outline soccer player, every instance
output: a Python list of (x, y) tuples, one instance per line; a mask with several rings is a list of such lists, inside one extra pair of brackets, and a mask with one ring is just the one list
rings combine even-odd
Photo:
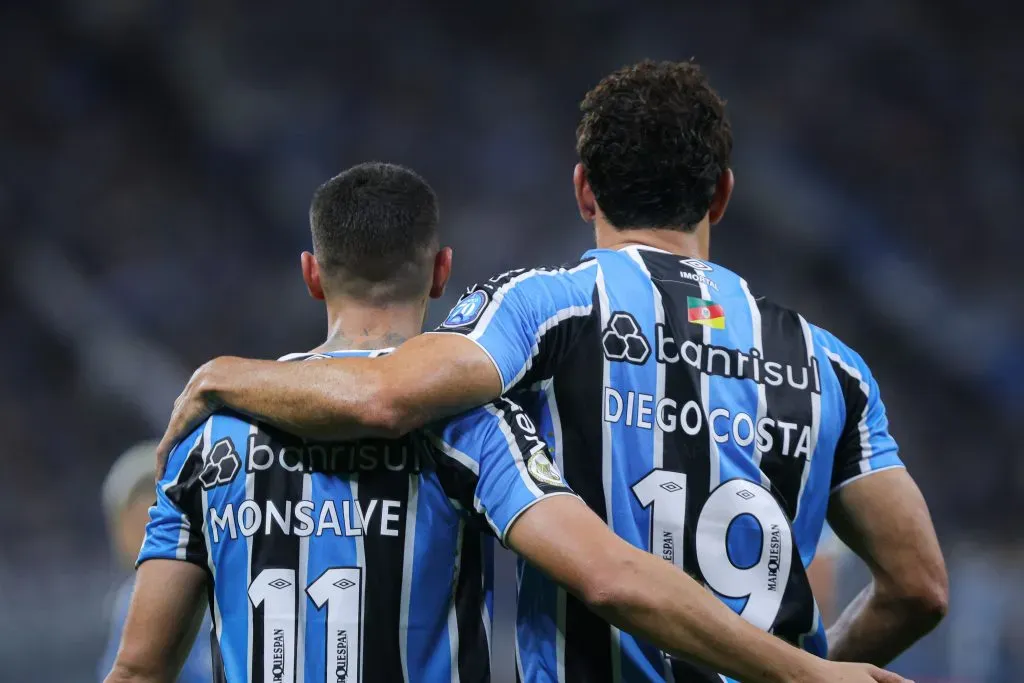
[[(581, 216), (593, 225), (598, 246), (571, 268), (506, 272), (470, 290), (435, 333), (419, 336), (382, 360), (339, 360), (302, 368), (241, 359), (218, 359), (199, 370), (179, 400), (165, 443), (217, 405), (228, 405), (316, 437), (400, 433), (502, 394), (514, 396), (540, 425), (568, 482), (617, 534), (690, 573), (750, 622), (778, 637), (830, 658), (885, 663), (934, 627), (946, 610), (948, 577), (924, 499), (899, 459), (876, 381), (860, 355), (795, 312), (753, 294), (743, 278), (708, 259), (711, 227), (723, 217), (735, 182), (729, 163), (733, 141), (723, 102), (693, 63), (641, 63), (613, 73), (586, 95), (581, 106), (574, 185)], [(599, 683), (616, 681), (717, 680), (714, 674), (663, 658), (653, 645), (608, 625), (528, 566), (522, 571), (518, 649), (525, 679)], [(814, 556), (826, 513), (841, 539), (867, 562), (874, 579), (826, 636), (804, 571)], [(784, 266), (782, 254), (767, 255)]]
[[(504, 399), (398, 440), (339, 443), (308, 441), (230, 412), (216, 413), (175, 448), (157, 489), (123, 641), (108, 683), (171, 681), (207, 591), (213, 620), (214, 669), (219, 681), (256, 683), (489, 681), (491, 549), (479, 532), (488, 530), (605, 618), (646, 635), (661, 646), (712, 664), (748, 681), (902, 681), (878, 669), (838, 668), (766, 635), (737, 617), (679, 570), (623, 542), (565, 486), (532, 422), (513, 402)], [(311, 353), (288, 356), (289, 365), (319, 365), (337, 357), (381, 355), (379, 349), (420, 332), (428, 297), (441, 294), (449, 273), (451, 250), (437, 248), (435, 195), (421, 178), (400, 167), (371, 163), (356, 167), (326, 183), (314, 197), (311, 218), (316, 255), (303, 254), (303, 276), (314, 297), (327, 299), (330, 334), (326, 343)]]

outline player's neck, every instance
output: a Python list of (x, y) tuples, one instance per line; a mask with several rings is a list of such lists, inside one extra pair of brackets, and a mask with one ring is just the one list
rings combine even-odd
[(328, 333), (326, 341), (312, 351), (323, 352), (350, 350), (371, 350), (395, 347), (421, 332), (425, 316), (425, 306), (422, 302), (376, 305), (347, 301), (343, 302), (328, 302)]
[(634, 245), (646, 246), (669, 252), (680, 256), (708, 260), (710, 228), (707, 217), (691, 232), (684, 232), (680, 230), (643, 228), (633, 229), (617, 229), (599, 217), (595, 222), (595, 237), (598, 248), (615, 250)]

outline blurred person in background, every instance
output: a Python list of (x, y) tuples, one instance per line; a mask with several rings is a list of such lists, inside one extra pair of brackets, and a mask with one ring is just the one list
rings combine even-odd
[[(117, 655), (135, 583), (135, 563), (144, 539), (150, 508), (154, 503), (154, 482), (156, 473), (153, 461), (157, 441), (145, 441), (132, 446), (116, 460), (105, 478), (102, 489), (102, 504), (108, 527), (110, 541), (120, 566), (131, 573), (112, 596), (112, 607), (108, 642), (98, 667), (98, 680), (102, 682), (112, 668)], [(213, 683), (209, 638), (201, 637), (196, 640), (184, 664), (178, 679), (179, 683)], [(209, 623), (208, 616), (203, 621), (208, 631)]]

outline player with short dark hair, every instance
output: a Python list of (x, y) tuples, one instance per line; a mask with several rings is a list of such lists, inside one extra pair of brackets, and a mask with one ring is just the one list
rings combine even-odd
[[(565, 485), (531, 419), (513, 402), (503, 399), (399, 439), (342, 443), (306, 440), (235, 413), (217, 412), (176, 447), (158, 484), (125, 633), (109, 683), (170, 681), (191, 638), (204, 591), (209, 595), (216, 680), (232, 683), (378, 683), (455, 681), (482, 683), (490, 679), (491, 544), (482, 534), (491, 533), (606, 619), (644, 634), (665, 648), (721, 667), (746, 681), (834, 681), (832, 667), (747, 625), (678, 570), (617, 538)], [(316, 254), (302, 254), (303, 277), (312, 296), (325, 300), (329, 322), (328, 341), (310, 353), (287, 355), (281, 365), (316, 366), (343, 357), (376, 357), (391, 343), (420, 332), (428, 299), (440, 295), (450, 272), (451, 250), (438, 248), (436, 204), (428, 184), (409, 170), (387, 164), (366, 164), (337, 176), (317, 191), (311, 214)], [(387, 248), (405, 254), (406, 263), (397, 263)], [(389, 282), (389, 267), (397, 268), (399, 282)]]
[[(743, 278), (708, 259), (711, 227), (723, 217), (733, 189), (730, 129), (722, 102), (694, 63), (643, 62), (606, 76), (583, 100), (574, 188), (581, 216), (594, 227), (597, 246), (571, 268), (513, 270), (470, 289), (436, 332), (413, 339), (380, 361), (332, 361), (316, 368), (285, 368), (243, 359), (218, 359), (200, 369), (184, 393), (164, 441), (171, 440), (212, 405), (225, 404), (283, 423), (309, 436), (396, 434), (503, 394), (515, 397), (540, 426), (569, 484), (619, 536), (683, 569), (753, 624), (811, 652), (842, 661), (886, 663), (937, 624), (949, 599), (945, 567), (925, 502), (899, 458), (876, 382), (862, 358), (839, 340), (793, 311), (753, 294)], [(605, 624), (570, 595), (527, 566), (522, 569), (517, 643), (524, 679), (595, 683), (720, 680), (719, 670), (663, 657), (653, 643)], [(812, 560), (827, 515), (842, 540), (868, 562), (874, 580), (826, 636), (804, 569)]]

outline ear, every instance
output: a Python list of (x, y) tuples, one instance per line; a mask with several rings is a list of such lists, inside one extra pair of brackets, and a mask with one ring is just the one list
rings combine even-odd
[(453, 253), (451, 247), (444, 247), (439, 250), (435, 256), (433, 270), (433, 276), (429, 296), (433, 299), (439, 299), (443, 294), (451, 273)]
[(307, 251), (301, 253), (301, 263), (303, 279), (311, 297), (317, 300), (323, 301), (325, 296), (321, 280), (320, 268), (314, 255)]
[(709, 220), (712, 225), (716, 224), (721, 220), (724, 215), (732, 194), (734, 187), (734, 175), (732, 169), (726, 169), (719, 177), (709, 210)]
[(592, 222), (597, 215), (597, 204), (596, 199), (587, 179), (582, 163), (577, 163), (574, 169), (573, 180), (576, 200), (580, 214), (584, 221), (588, 222)]

